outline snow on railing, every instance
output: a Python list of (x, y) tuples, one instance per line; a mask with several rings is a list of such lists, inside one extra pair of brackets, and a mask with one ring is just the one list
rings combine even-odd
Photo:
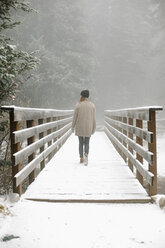
[(71, 125), (73, 110), (63, 110), (47, 109), (31, 108), (27, 108), (12, 106), (4, 106), (0, 109), (9, 111), (10, 115), (10, 123), (11, 145), (12, 168), (13, 182), (13, 192), (17, 193), (22, 194), (22, 185), (26, 179), (26, 184), (28, 185), (33, 182), (36, 176), (37, 172), (43, 169), (45, 165), (53, 156), (60, 148), (71, 134)]
[(115, 110), (105, 110), (105, 131), (107, 135), (116, 149), (124, 160), (128, 165), (133, 172), (136, 171), (136, 176), (140, 183), (146, 188), (148, 187), (148, 191), (149, 195), (155, 195), (157, 192), (157, 165), (156, 142), (156, 111), (163, 110), (163, 108), (159, 106), (149, 106), (151, 107), (134, 108)]

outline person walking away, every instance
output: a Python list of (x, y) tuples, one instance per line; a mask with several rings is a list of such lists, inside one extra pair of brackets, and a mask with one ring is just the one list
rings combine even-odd
[(84, 166), (88, 164), (89, 144), (90, 139), (91, 135), (95, 133), (96, 127), (96, 113), (95, 106), (89, 99), (89, 91), (87, 90), (82, 90), (80, 94), (81, 96), (79, 102), (76, 104), (73, 117), (72, 124), (72, 129), (73, 133), (75, 130), (75, 135), (78, 136), (79, 142), (79, 147), (80, 163), (84, 162)]

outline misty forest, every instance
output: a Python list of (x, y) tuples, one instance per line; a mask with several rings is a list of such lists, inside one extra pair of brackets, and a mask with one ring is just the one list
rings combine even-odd
[[(31, 0), (27, 6), (23, 1), (11, 1), (14, 5), (8, 6), (6, 20), (4, 12), (1, 16), (1, 35), (5, 40), (8, 46), (6, 54), (3, 50), (3, 44), (1, 44), (1, 54), (0, 63), (3, 68), (4, 61), (7, 54), (12, 57), (14, 52), (18, 56), (11, 62), (15, 65), (20, 64), (22, 69), (16, 68), (17, 72), (13, 73), (10, 69), (10, 64), (5, 64), (5, 69), (1, 68), (0, 75), (1, 79), (0, 84), (1, 96), (1, 105), (10, 104), (19, 106), (64, 109), (73, 109), (80, 96), (80, 91), (84, 89), (90, 89), (90, 97), (96, 105), (98, 119), (104, 109), (112, 109), (151, 105), (164, 105), (165, 100), (164, 96), (165, 88), (164, 80), (165, 76), (165, 59), (164, 55), (165, 45), (164, 38), (165, 40), (165, 0), (106, 0), (102, 1), (98, 0), (50, 0), (46, 1), (42, 0)], [(14, 88), (6, 89), (8, 80), (13, 82)], [(1, 14), (3, 9), (3, 4), (9, 1), (1, 1)], [(4, 94), (4, 90), (10, 91), (9, 94)], [(23, 54), (23, 59), (20, 59), (19, 53)], [(11, 22), (7, 23), (9, 18), (11, 18)], [(13, 59), (7, 58), (9, 62)], [(1, 43), (4, 41), (1, 37)]]
[(165, 206), (165, 158), (164, 154), (165, 140), (165, 102), (165, 0), (0, 0), (0, 248), (58, 247), (101, 248), (118, 247), (126, 248), (130, 247), (165, 248), (165, 224), (164, 220)]

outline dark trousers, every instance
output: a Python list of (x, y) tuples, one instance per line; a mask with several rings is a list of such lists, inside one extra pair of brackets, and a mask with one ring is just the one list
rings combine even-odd
[(83, 152), (85, 152), (87, 155), (89, 152), (89, 143), (90, 137), (80, 137), (79, 135), (78, 139), (79, 137), (79, 150), (80, 158), (84, 157), (83, 156)]

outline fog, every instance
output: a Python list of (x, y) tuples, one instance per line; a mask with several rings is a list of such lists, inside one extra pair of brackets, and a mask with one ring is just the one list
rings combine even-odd
[(89, 88), (91, 100), (96, 104), (98, 118), (101, 118), (104, 109), (113, 109), (151, 105), (164, 105), (165, 101), (165, 52), (165, 0), (66, 0), (31, 0), (30, 4), (37, 11), (21, 17), (24, 21), (15, 31), (14, 35), (20, 46), (29, 51), (38, 50), (37, 56), (41, 59), (40, 65), (28, 82), (21, 87), (20, 97), (22, 104), (34, 107), (43, 107), (72, 109), (79, 99), (81, 90)]

